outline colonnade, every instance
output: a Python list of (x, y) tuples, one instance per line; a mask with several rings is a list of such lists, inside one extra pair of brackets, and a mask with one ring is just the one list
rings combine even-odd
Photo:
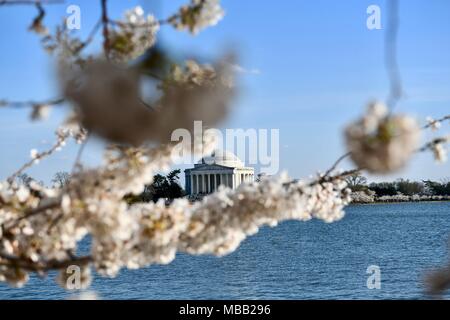
[(241, 183), (246, 182), (250, 182), (254, 181), (254, 173), (220, 173), (190, 172), (190, 178), (191, 194), (211, 193), (217, 190), (220, 185), (224, 185), (225, 186), (233, 189), (240, 185)]

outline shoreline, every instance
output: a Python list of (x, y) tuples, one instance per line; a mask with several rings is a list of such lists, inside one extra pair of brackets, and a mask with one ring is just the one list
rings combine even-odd
[(413, 201), (415, 200), (410, 200), (408, 201), (384, 201), (364, 202), (353, 202), (348, 205), (348, 206), (355, 205), (375, 205), (392, 204), (396, 204), (415, 203), (437, 203), (450, 202), (450, 200), (422, 200), (424, 201), (419, 200)]

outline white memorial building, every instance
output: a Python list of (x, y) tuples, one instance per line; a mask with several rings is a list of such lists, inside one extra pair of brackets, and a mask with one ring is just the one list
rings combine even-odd
[(208, 194), (214, 192), (221, 185), (223, 185), (233, 189), (237, 188), (241, 183), (254, 181), (254, 169), (251, 167), (245, 167), (242, 161), (237, 156), (230, 152), (220, 150), (216, 150), (208, 157), (202, 158), (193, 168), (185, 170), (185, 190), (188, 195), (195, 195)]

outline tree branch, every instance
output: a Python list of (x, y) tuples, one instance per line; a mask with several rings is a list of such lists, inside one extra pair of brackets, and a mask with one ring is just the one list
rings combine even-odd
[(32, 101), (34, 100), (26, 101), (18, 101), (0, 100), (0, 108), (3, 107), (9, 107), (18, 108), (34, 106), (41, 105), (49, 105), (47, 106), (57, 105), (61, 104), (65, 102), (65, 98), (53, 98), (55, 99), (51, 99), (42, 101)]
[(40, 5), (59, 4), (64, 4), (65, 1), (63, 0), (0, 0), (0, 6), (3, 5)]
[(107, 0), (101, 0), (101, 7), (102, 13), (101, 17), (103, 26), (103, 36), (104, 40), (103, 42), (104, 52), (107, 59), (109, 59), (110, 44), (109, 33), (108, 24), (109, 20), (107, 12)]
[(0, 265), (10, 267), (18, 267), (28, 271), (40, 272), (66, 268), (71, 265), (77, 265), (79, 266), (89, 264), (93, 260), (91, 256), (74, 257), (64, 260), (50, 260), (43, 262), (32, 262), (26, 259), (21, 258), (4, 253), (0, 251)]
[(11, 183), (24, 171), (32, 166), (35, 162), (40, 160), (51, 155), (54, 152), (63, 146), (65, 139), (58, 139), (58, 141), (54, 144), (52, 148), (51, 148), (46, 151), (39, 153), (32, 159), (23, 165), (6, 180), (10, 183)]

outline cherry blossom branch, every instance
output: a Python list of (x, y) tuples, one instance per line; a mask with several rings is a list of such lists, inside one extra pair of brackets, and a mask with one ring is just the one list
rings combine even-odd
[(66, 1), (62, 0), (0, 0), (0, 6), (3, 5), (37, 5), (41, 4), (43, 5), (58, 4), (62, 4)]
[[(172, 207), (150, 203), (132, 208), (125, 212), (126, 216), (142, 217), (144, 219), (139, 225), (142, 230), (147, 230), (147, 225), (169, 226), (173, 224), (174, 231), (166, 230), (145, 231), (144, 235), (157, 235), (161, 232), (178, 232), (176, 238), (166, 245), (174, 249), (193, 254), (205, 254), (212, 253), (220, 256), (234, 251), (244, 238), (254, 233), (261, 226), (269, 224), (273, 226), (277, 221), (292, 220), (306, 220), (314, 217), (330, 222), (340, 219), (343, 215), (342, 208), (348, 201), (344, 185), (338, 181), (347, 175), (353, 174), (356, 170), (350, 170), (328, 178), (326, 180), (322, 177), (308, 185), (293, 182), (283, 184), (285, 192), (275, 186), (286, 178), (281, 177), (254, 184), (249, 188), (240, 188), (236, 190), (222, 189), (210, 195), (201, 202), (197, 203), (193, 206), (184, 206), (185, 215), (180, 213), (180, 204), (176, 204)], [(94, 262), (97, 267), (103, 268), (100, 258), (94, 249), (93, 256), (73, 257), (69, 255), (69, 259), (41, 261), (35, 262), (15, 256), (6, 254), (0, 255), (0, 264), (10, 268), (20, 268), (25, 271), (39, 272), (57, 269), (62, 269), (70, 265), (84, 265)], [(168, 263), (175, 256), (161, 249), (155, 244), (156, 254), (144, 253), (150, 256), (141, 263), (145, 265), (151, 263)], [(27, 218), (45, 211), (62, 200), (58, 198), (54, 203), (39, 207), (27, 213)], [(261, 203), (258, 196), (268, 188), (274, 188), (275, 194), (266, 194), (270, 202)], [(230, 218), (233, 212), (237, 212), (246, 206), (251, 210), (236, 221)], [(158, 243), (157, 239), (149, 238), (140, 239), (141, 232), (135, 232), (137, 238), (132, 236), (128, 241), (139, 241), (143, 241), (147, 243)], [(161, 212), (163, 219), (168, 219), (169, 223), (160, 224), (158, 216), (154, 214), (157, 210)], [(297, 207), (297, 202), (309, 204), (304, 211)], [(188, 226), (183, 223), (183, 216), (191, 217)], [(55, 219), (57, 224), (62, 216), (60, 211), (53, 211), (59, 213)], [(332, 198), (328, 201), (322, 202), (328, 195)], [(323, 186), (314, 187), (322, 182)], [(145, 223), (154, 219), (154, 223)], [(195, 227), (201, 225), (205, 227)], [(336, 181), (336, 184), (330, 183)]]
[(0, 100), (0, 108), (3, 107), (10, 107), (15, 108), (30, 107), (44, 105), (50, 106), (57, 105), (61, 104), (65, 102), (65, 98), (52, 98), (54, 99), (50, 99), (41, 101), (32, 101), (34, 100), (26, 101), (16, 101)]
[[(48, 210), (55, 209), (61, 206), (61, 197), (58, 197), (46, 203), (35, 208), (26, 210), (23, 215), (19, 217), (7, 226), (8, 229), (16, 228), (18, 224), (22, 221), (45, 212)], [(4, 228), (3, 225), (2, 228)]]
[[(171, 21), (180, 17), (181, 16), (177, 13), (170, 16), (170, 17), (158, 20), (152, 23), (148, 23), (144, 25), (133, 25), (134, 28), (147, 28), (150, 26), (159, 26), (169, 24), (171, 23)], [(108, 23), (114, 26), (120, 26), (127, 25), (127, 23), (122, 21), (111, 19), (110, 20), (109, 18)]]
[(29, 260), (10, 255), (0, 251), (0, 265), (10, 267), (17, 267), (29, 271), (36, 272), (40, 272), (53, 270), (64, 269), (71, 265), (83, 266), (92, 262), (92, 256), (71, 257), (67, 259), (63, 260), (58, 260), (54, 259), (43, 262), (33, 262)]
[(42, 159), (47, 157), (51, 155), (56, 151), (61, 149), (65, 144), (65, 141), (67, 137), (67, 135), (63, 135), (61, 133), (58, 137), (57, 142), (49, 149), (40, 153), (32, 149), (31, 156), (32, 159), (24, 164), (7, 179), (8, 183), (13, 183), (14, 180), (27, 169), (33, 166), (33, 164), (37, 163)]
[(84, 151), (89, 138), (89, 136), (86, 136), (86, 138), (81, 144), (77, 153), (74, 164), (71, 171), (71, 175), (73, 175), (76, 170), (81, 167), (81, 158)]
[(330, 169), (328, 169), (324, 175), (324, 177), (326, 177), (330, 175), (337, 167), (340, 163), (351, 155), (351, 152), (348, 152), (337, 159), (335, 163), (334, 163)]
[(75, 53), (77, 54), (83, 50), (86, 47), (94, 40), (95, 36), (102, 25), (102, 19), (99, 19), (89, 34), (87, 39), (81, 43), (81, 45), (74, 51), (76, 51)]
[(450, 115), (447, 115), (443, 117), (438, 119), (428, 119), (428, 124), (422, 127), (422, 129), (427, 130), (425, 129), (432, 128), (436, 128), (436, 126), (438, 126), (442, 123), (448, 120), (450, 120)]
[(424, 152), (430, 150), (432, 150), (436, 145), (448, 143), (450, 141), (450, 137), (438, 137), (425, 144), (425, 145), (418, 149), (417, 152)]

